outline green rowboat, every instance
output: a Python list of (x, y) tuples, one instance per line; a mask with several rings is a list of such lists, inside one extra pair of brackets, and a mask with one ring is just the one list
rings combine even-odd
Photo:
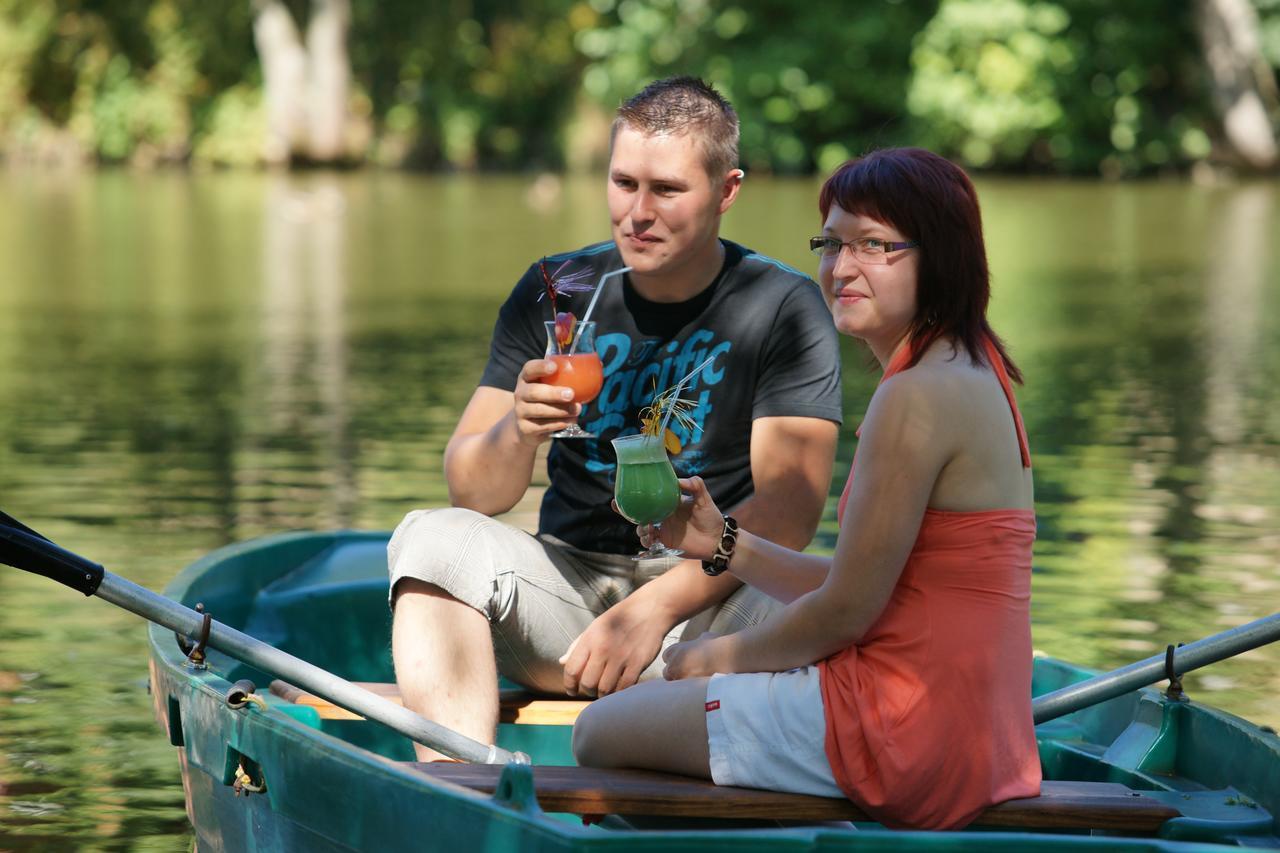
[[(150, 628), (151, 688), (157, 717), (179, 755), (189, 817), (197, 833), (197, 850), (210, 851), (733, 850), (1221, 850), (1224, 844), (1280, 848), (1280, 739), (1272, 732), (1220, 711), (1149, 689), (1133, 691), (1040, 725), (1037, 730), (1046, 783), (1043, 797), (996, 806), (964, 832), (912, 832), (883, 829), (844, 801), (731, 789), (659, 774), (574, 769), (569, 743), (576, 703), (545, 701), (506, 691), (497, 746), (532, 757), (532, 765), (415, 764), (410, 739), (372, 720), (359, 717), (210, 648), (203, 666), (191, 665), (191, 641), (153, 623)], [(386, 534), (344, 532), (282, 535), (224, 548), (188, 567), (166, 590), (171, 598), (308, 662), (394, 698), (385, 561)], [(1038, 658), (1032, 691), (1038, 696), (1081, 681), (1093, 674), (1059, 660)]]

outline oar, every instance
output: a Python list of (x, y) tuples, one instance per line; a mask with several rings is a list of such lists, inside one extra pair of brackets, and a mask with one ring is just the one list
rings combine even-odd
[(1039, 724), (1155, 683), (1173, 674), (1180, 675), (1280, 639), (1280, 612), (1177, 648), (1169, 654), (1160, 654), (1041, 696), (1033, 701), (1034, 723)]
[[(527, 756), (477, 742), (322, 669), (216, 621), (211, 621), (206, 645), (306, 689), (343, 708), (379, 722), (417, 742), (446, 755), (474, 763), (528, 763)], [(62, 548), (0, 510), (0, 563), (47, 577), (89, 596), (94, 595), (183, 636), (198, 636), (207, 616), (104, 570), (102, 566)]]

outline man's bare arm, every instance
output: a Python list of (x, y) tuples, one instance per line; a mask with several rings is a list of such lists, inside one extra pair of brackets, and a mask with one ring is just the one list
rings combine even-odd
[(839, 426), (832, 421), (805, 417), (770, 417), (756, 419), (753, 424), (751, 447), (751, 463), (755, 492), (752, 498), (729, 510), (742, 525), (761, 532), (770, 540), (796, 550), (804, 549), (811, 541), (817, 529), (830, 487)]
[(572, 390), (535, 381), (556, 371), (554, 361), (535, 359), (524, 364), (514, 392), (484, 386), (477, 388), (463, 413), (445, 449), (444, 466), (451, 504), (493, 516), (511, 509), (523, 496), (531, 480), (537, 447), (554, 433), (572, 423), (580, 410), (580, 405), (566, 400), (572, 397)]

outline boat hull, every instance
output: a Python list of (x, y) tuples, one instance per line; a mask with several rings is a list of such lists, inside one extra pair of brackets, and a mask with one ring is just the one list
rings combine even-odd
[[(179, 753), (188, 812), (200, 851), (509, 850), (580, 851), (604, 846), (631, 850), (887, 850), (940, 849), (1043, 850), (1097, 848), (1139, 850), (1212, 850), (1235, 838), (1264, 845), (1279, 842), (1272, 817), (1280, 808), (1280, 739), (1242, 720), (1195, 703), (1171, 703), (1152, 690), (1135, 692), (1040, 726), (1037, 731), (1046, 778), (1120, 782), (1186, 806), (1190, 816), (1169, 821), (1156, 839), (1079, 834), (967, 831), (960, 833), (902, 832), (862, 823), (856, 832), (836, 826), (754, 826), (742, 821), (696, 821), (638, 832), (615, 820), (587, 827), (574, 815), (544, 815), (532, 796), (492, 797), (430, 778), (406, 765), (414, 756), (409, 740), (370, 721), (322, 719), (316, 709), (283, 701), (265, 689), (272, 676), (211, 651), (205, 668), (192, 668), (171, 631), (150, 627), (151, 684), (156, 716)], [(386, 604), (385, 533), (288, 534), (224, 548), (186, 569), (165, 592), (190, 607), (200, 603), (218, 620), (353, 681), (394, 681), (389, 651), (390, 619)], [(569, 726), (500, 725), (499, 746), (529, 753), (538, 764), (572, 764)], [(1091, 672), (1043, 657), (1036, 661), (1033, 691), (1038, 695), (1081, 680)], [(246, 678), (256, 683), (261, 701), (234, 708), (226, 699), (235, 681)]]

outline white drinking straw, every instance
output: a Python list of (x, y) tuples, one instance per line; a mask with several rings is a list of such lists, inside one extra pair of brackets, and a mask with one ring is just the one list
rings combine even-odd
[(710, 364), (715, 358), (715, 355), (711, 355), (696, 367), (687, 375), (677, 383), (672, 394), (672, 405), (669, 405), (664, 413), (659, 429), (657, 433), (660, 439), (665, 435), (665, 431), (669, 420), (674, 410), (674, 400), (679, 398), (679, 395), (685, 385), (689, 381), (704, 368)]
[(632, 267), (625, 267), (603, 274), (600, 278), (584, 315), (579, 322), (569, 349), (570, 354), (574, 352), (583, 326), (589, 319), (603, 288), (605, 281), (610, 278), (630, 271)]

